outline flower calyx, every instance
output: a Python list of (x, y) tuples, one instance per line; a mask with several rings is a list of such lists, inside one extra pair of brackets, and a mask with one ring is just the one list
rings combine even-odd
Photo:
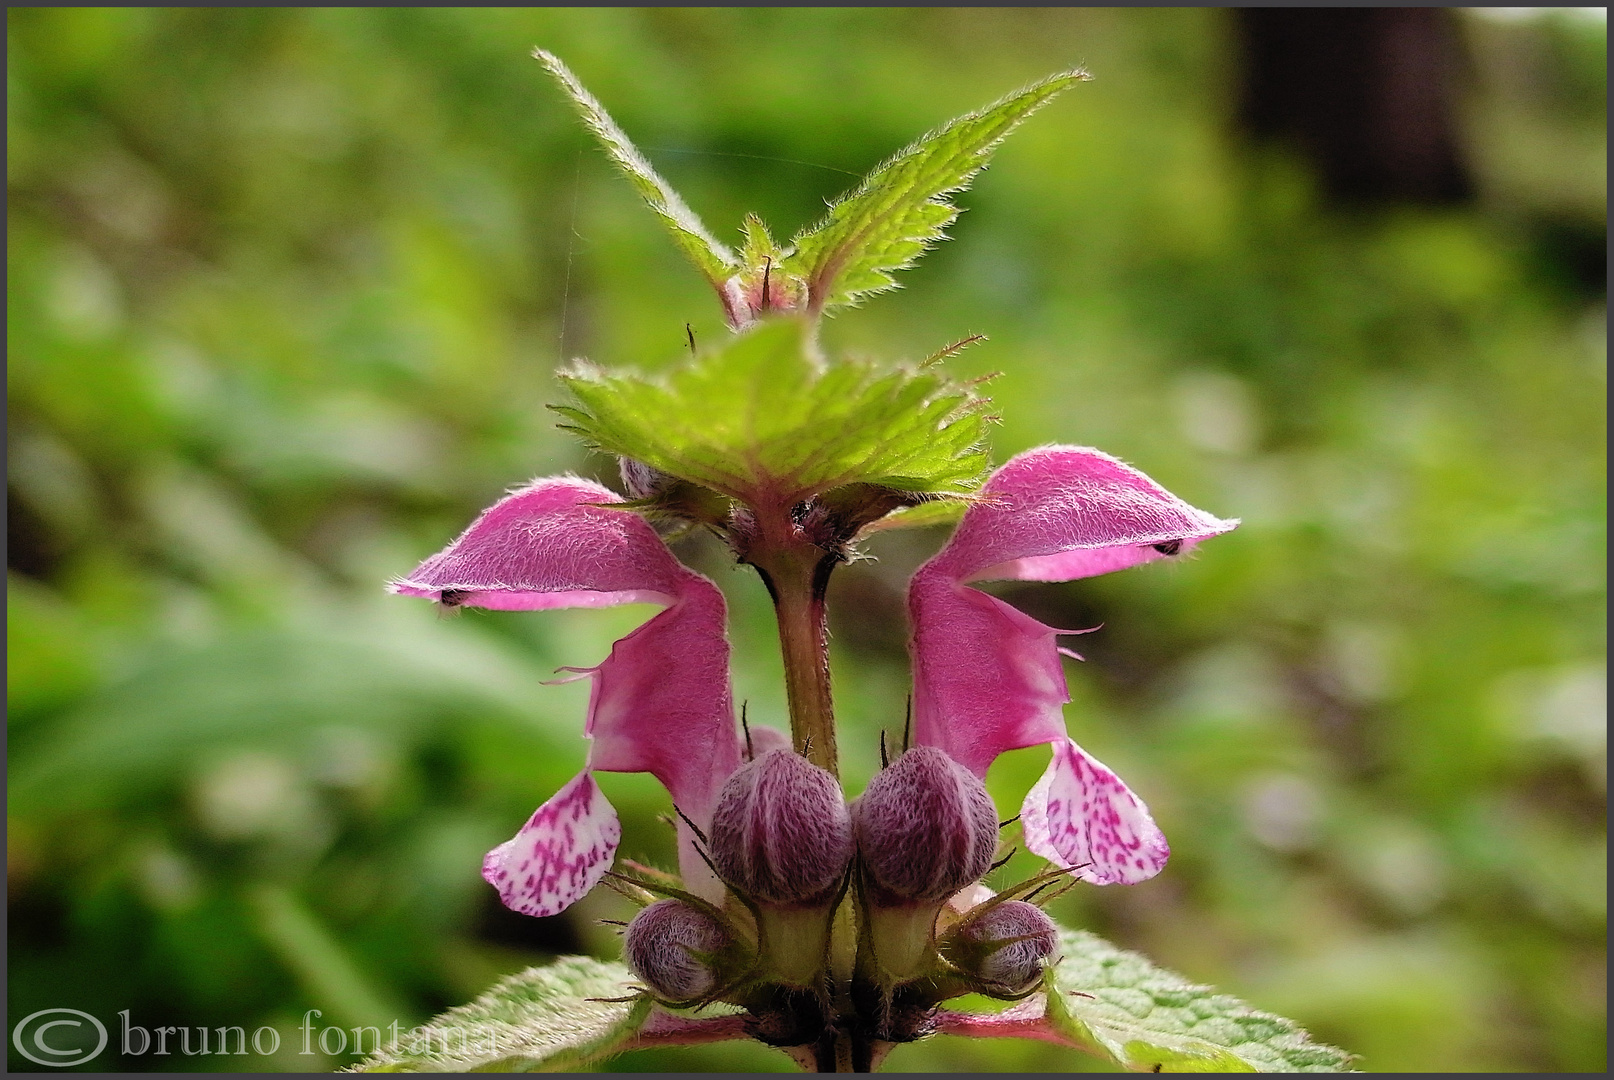
[(720, 791), (707, 839), (713, 867), (727, 886), (753, 914), (756, 920), (761, 979), (788, 987), (817, 988), (827, 964), (831, 918), (844, 889), (854, 850), (851, 820), (837, 779), (789, 749), (775, 748), (760, 754), (733, 773)]
[(788, 507), (780, 507), (771, 515), (776, 522), (771, 536), (763, 527), (756, 512), (747, 507), (736, 505), (720, 529), (739, 562), (755, 566), (767, 576), (769, 566), (777, 563), (781, 557), (805, 560), (817, 568), (815, 574), (826, 582), (828, 569), (857, 559), (856, 543), (869, 526), (896, 512), (950, 497), (903, 490), (873, 483), (854, 482), (808, 496)]
[(896, 511), (945, 498), (933, 494), (903, 490), (873, 483), (857, 482), (829, 490), (802, 506), (800, 526), (803, 536), (815, 545), (837, 554), (845, 561), (851, 556), (853, 543), (866, 527)]
[(935, 924), (946, 900), (988, 872), (997, 849), (999, 827), (996, 810), (981, 780), (937, 748), (920, 746), (910, 749), (874, 778), (852, 809), (862, 899), (867, 917), (860, 955), (861, 974), (888, 996), (894, 987), (935, 974), (944, 968), (935, 945)]

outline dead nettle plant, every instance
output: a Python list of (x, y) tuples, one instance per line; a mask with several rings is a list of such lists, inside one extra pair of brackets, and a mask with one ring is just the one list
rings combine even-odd
[[(823, 315), (888, 290), (958, 215), (948, 196), (965, 188), (1012, 129), (1087, 75), (1065, 70), (936, 129), (878, 167), (813, 225), (781, 244), (756, 215), (745, 217), (737, 250), (717, 241), (558, 57), (536, 52), (611, 158), (711, 285), (732, 333), (660, 378), (580, 361), (563, 371), (562, 426), (620, 463), (622, 493), (572, 475), (532, 479), (489, 508), (456, 539), (390, 588), (447, 606), (521, 611), (650, 602), (664, 607), (593, 666), (567, 669), (592, 681), (584, 768), (485, 859), (483, 875), (514, 911), (552, 917), (603, 883), (642, 908), (624, 930), (624, 964), (573, 957), (515, 975), (361, 1066), (393, 1071), (572, 1070), (641, 1047), (752, 1038), (780, 1049), (809, 1071), (873, 1071), (895, 1045), (937, 1033), (1044, 1040), (1142, 1071), (1343, 1071), (1349, 1055), (1313, 1042), (1292, 1023), (1164, 971), (1087, 933), (1057, 927), (1042, 906), (1070, 887), (1136, 884), (1161, 872), (1170, 849), (1140, 798), (1066, 732), (1062, 634), (972, 586), (985, 580), (1069, 581), (1180, 556), (1237, 525), (1190, 506), (1138, 470), (1093, 447), (1049, 444), (989, 467), (987, 398), (942, 370), (952, 346), (915, 365), (886, 365), (825, 355), (816, 332)], [(883, 771), (850, 803), (840, 783), (824, 599), (831, 574), (872, 531), (954, 522), (948, 543), (915, 573), (907, 591), (914, 693), (900, 744), (882, 748)], [(680, 563), (662, 538), (670, 524), (709, 529), (760, 576), (776, 607), (790, 731), (736, 720), (723, 596), (711, 581)], [(593, 776), (596, 771), (650, 772), (666, 787), (678, 825), (678, 873), (613, 862), (622, 830)], [(1047, 868), (994, 894), (981, 879), (1006, 856), (1000, 817), (982, 778), (1000, 752), (1047, 743), (1053, 758), (1009, 825)], [(971, 993), (1011, 1004), (989, 1012), (951, 1011), (947, 1002)]]

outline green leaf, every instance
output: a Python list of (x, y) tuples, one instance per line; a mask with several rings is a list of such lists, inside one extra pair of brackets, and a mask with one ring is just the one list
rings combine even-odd
[(937, 240), (959, 212), (945, 197), (966, 187), (1004, 137), (1035, 110), (1077, 82), (1090, 78), (1085, 72), (1075, 69), (1051, 76), (926, 135), (869, 174), (853, 192), (833, 204), (823, 221), (793, 239), (794, 253), (785, 263), (784, 269), (807, 280), (809, 311), (818, 312), (828, 307), (855, 303), (863, 296), (896, 287), (890, 272), (906, 268)]
[(567, 423), (597, 449), (635, 459), (673, 476), (700, 484), (751, 504), (791, 504), (819, 492), (850, 483), (870, 483), (903, 491), (959, 493), (977, 485), (986, 468), (984, 400), (967, 386), (947, 380), (935, 365), (890, 369), (852, 360), (826, 365), (816, 350), (809, 321), (798, 316), (768, 319), (662, 379), (580, 366), (560, 376), (576, 397), (577, 406), (555, 406)]
[(1348, 1072), (1352, 1054), (1315, 1042), (1293, 1022), (1255, 1009), (1235, 998), (1192, 983), (1156, 966), (1141, 955), (1122, 950), (1088, 932), (1067, 930), (1061, 933), (1061, 960), (1048, 972), (1046, 1019), (1048, 1027), (1074, 1044), (1136, 1071)]
[(354, 1068), (360, 1072), (575, 1071), (625, 1050), (651, 1016), (652, 1003), (644, 996), (632, 1001), (605, 1001), (627, 995), (635, 979), (624, 965), (580, 957), (565, 957), (546, 967), (532, 968), (504, 979), (473, 1002), (451, 1009)]
[(721, 286), (737, 264), (734, 254), (710, 234), (696, 215), (642, 155), (599, 103), (556, 56), (540, 48), (533, 54), (557, 80), (570, 98), (587, 126), (598, 139), (612, 160), (625, 174), (652, 210), (660, 217), (682, 249), (714, 286)]
[(776, 262), (783, 258), (784, 253), (773, 238), (766, 224), (755, 213), (748, 213), (743, 220), (741, 229), (744, 242), (741, 254), (742, 261), (747, 268), (761, 268), (769, 259)]
[(250, 749), (302, 758), (317, 751), (319, 733), (332, 727), (383, 730), (390, 739), (417, 736), (446, 717), (474, 717), (528, 728), (542, 677), (518, 651), (491, 636), (451, 632), (439, 621), (401, 613), (362, 617), (313, 630), (270, 628), (245, 629), (202, 647), (152, 648), (150, 658), (127, 678), (107, 686), (11, 756), (7, 805), (11, 813), (50, 817), (133, 803), (169, 789), (194, 763)]
[(957, 525), (971, 503), (962, 499), (950, 498), (930, 500), (896, 510), (864, 526), (859, 535), (866, 535), (891, 530)]

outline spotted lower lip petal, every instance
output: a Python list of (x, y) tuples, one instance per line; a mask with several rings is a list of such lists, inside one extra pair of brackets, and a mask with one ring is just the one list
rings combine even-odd
[(1067, 737), (1055, 743), (1053, 761), (1023, 802), (1021, 817), (1027, 849), (1055, 864), (1073, 870), (1075, 876), (1095, 884), (1134, 884), (1158, 875), (1169, 857), (1169, 845), (1140, 799), (1110, 770)]
[(489, 852), (483, 862), (483, 877), (498, 890), (503, 904), (519, 913), (540, 917), (558, 914), (586, 894), (609, 869), (622, 833), (617, 815), (586, 769), (539, 807), (515, 837)]

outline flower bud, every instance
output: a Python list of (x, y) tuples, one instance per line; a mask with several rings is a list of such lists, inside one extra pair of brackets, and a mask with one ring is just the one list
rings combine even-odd
[(790, 735), (776, 728), (763, 725), (751, 725), (747, 731), (745, 756), (747, 761), (754, 760), (776, 749), (790, 750), (793, 744)]
[(651, 904), (638, 913), (627, 928), (624, 944), (625, 957), (632, 970), (659, 996), (671, 1001), (687, 1001), (704, 995), (716, 985), (716, 974), (709, 959), (729, 944), (730, 936), (724, 926), (713, 916), (683, 901), (664, 899)]
[(675, 478), (635, 459), (625, 456), (619, 456), (619, 470), (623, 485), (630, 499), (646, 499), (659, 495), (675, 482)]
[(911, 749), (874, 778), (852, 809), (857, 847), (869, 880), (892, 901), (941, 901), (982, 877), (990, 866), (996, 850), (999, 829), (996, 809), (981, 780), (938, 748), (921, 746)]
[(639, 509), (647, 515), (660, 532), (676, 527), (677, 522), (695, 521), (717, 526), (725, 522), (730, 510), (730, 501), (715, 491), (679, 478), (629, 457), (621, 456), (618, 461), (623, 486), (629, 498), (640, 503)]
[(742, 330), (766, 314), (800, 310), (806, 306), (808, 295), (807, 283), (800, 276), (785, 273), (768, 263), (760, 267), (749, 268), (728, 278), (721, 286), (719, 292), (729, 324), (734, 330)]
[(942, 944), (941, 953), (956, 965), (985, 982), (1012, 992), (1019, 992), (1040, 977), (1042, 962), (1055, 951), (1058, 939), (1056, 926), (1041, 909), (1025, 901), (1004, 901), (976, 918), (967, 920)]
[(731, 775), (719, 796), (709, 832), (711, 858), (723, 879), (755, 901), (773, 904), (814, 904), (826, 901), (839, 882), (853, 854), (851, 821), (839, 784), (833, 776), (788, 749), (773, 749), (761, 754)]

